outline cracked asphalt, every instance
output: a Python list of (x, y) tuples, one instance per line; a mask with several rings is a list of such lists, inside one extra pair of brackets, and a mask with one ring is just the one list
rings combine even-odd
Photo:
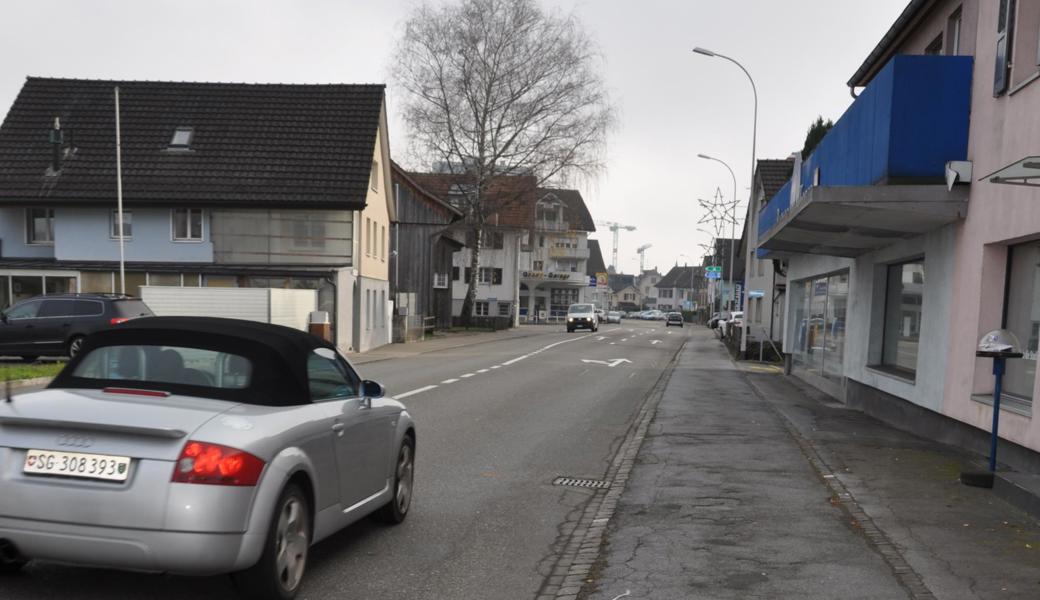
[[(707, 329), (695, 329), (671, 376), (608, 531), (594, 575), (578, 597), (597, 600), (630, 599), (728, 598), (871, 599), (926, 598), (1040, 598), (1040, 523), (983, 490), (960, 485), (956, 476), (970, 458), (957, 450), (910, 436), (853, 411), (782, 375), (745, 370), (731, 362)], [(836, 498), (835, 489), (849, 492), (849, 498)]]

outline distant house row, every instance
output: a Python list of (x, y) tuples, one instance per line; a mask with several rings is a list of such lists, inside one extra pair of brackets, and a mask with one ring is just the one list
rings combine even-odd
[[(69, 292), (122, 293), (139, 296), (154, 288), (269, 288), (314, 290), (314, 309), (329, 314), (334, 340), (343, 350), (362, 351), (396, 340), (413, 338), (432, 327), (448, 327), (460, 312), (470, 268), (468, 247), (481, 246), (475, 316), (515, 320), (565, 312), (567, 305), (596, 295), (595, 274), (603, 269), (597, 245), (592, 266), (588, 235), (595, 227), (580, 192), (539, 187), (533, 177), (500, 177), (496, 211), (483, 240), (466, 239), (465, 211), (458, 198), (465, 177), (442, 173), (409, 172), (391, 159), (383, 85), (294, 85), (75, 80), (30, 77), (0, 126), (0, 308), (36, 295)], [(186, 291), (180, 311), (190, 314), (236, 314), (233, 306), (213, 306), (214, 295)], [(115, 89), (120, 88), (123, 222), (117, 222)], [(119, 276), (121, 246), (125, 276)]]

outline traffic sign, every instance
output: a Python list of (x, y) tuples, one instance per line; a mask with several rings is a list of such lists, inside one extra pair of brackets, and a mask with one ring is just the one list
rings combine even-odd
[(709, 279), (721, 279), (721, 272), (717, 272), (711, 271), (713, 272), (707, 272), (706, 274), (706, 278)]
[(708, 273), (721, 273), (722, 271), (722, 266), (706, 266), (705, 268), (705, 272)]

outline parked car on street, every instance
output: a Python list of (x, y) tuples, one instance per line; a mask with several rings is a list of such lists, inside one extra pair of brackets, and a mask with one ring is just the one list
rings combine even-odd
[(622, 320), (622, 314), (617, 311), (611, 311), (607, 313), (607, 323), (615, 323), (620, 324)]
[(714, 312), (707, 322), (707, 326), (712, 329), (716, 329), (721, 321), (729, 318), (729, 314), (726, 310), (721, 312)]
[(733, 311), (726, 320), (719, 320), (720, 336), (725, 337), (731, 333), (738, 331), (743, 325), (743, 319), (744, 315), (743, 311)]
[(593, 304), (582, 303), (578, 304), (573, 304), (569, 306), (567, 316), (567, 332), (572, 332), (579, 328), (586, 328), (594, 332), (598, 330), (598, 318), (595, 312), (595, 307)]
[(404, 405), (386, 396), (381, 384), (362, 379), (331, 343), (303, 332), (277, 325), (218, 318), (150, 317), (94, 333), (47, 388), (0, 403), (0, 455), (7, 458), (0, 489), (0, 570), (14, 571), (34, 559), (108, 568), (202, 575), (229, 573), (246, 597), (291, 599), (300, 587), (312, 545), (372, 512), (391, 524), (406, 518), (412, 499), (416, 428)]
[(57, 294), (30, 298), (17, 303), (0, 313), (0, 356), (19, 356), (30, 362), (41, 356), (75, 356), (79, 351), (86, 336), (98, 331), (104, 330), (138, 317), (152, 316), (152, 312), (142, 300), (127, 296), (111, 294)]
[(681, 313), (677, 312), (669, 312), (666, 317), (666, 327), (669, 326), (676, 325), (683, 328), (683, 317)]
[(606, 312), (602, 309), (596, 308), (595, 313), (597, 317), (597, 324), (601, 324), (606, 322)]

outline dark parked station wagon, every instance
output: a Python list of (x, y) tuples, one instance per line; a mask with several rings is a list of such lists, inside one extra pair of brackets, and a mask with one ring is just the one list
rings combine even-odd
[(114, 294), (61, 294), (34, 297), (17, 303), (0, 313), (0, 356), (19, 356), (30, 362), (41, 356), (75, 356), (86, 336), (96, 331), (108, 328), (136, 317), (152, 316), (152, 312), (141, 299)]

